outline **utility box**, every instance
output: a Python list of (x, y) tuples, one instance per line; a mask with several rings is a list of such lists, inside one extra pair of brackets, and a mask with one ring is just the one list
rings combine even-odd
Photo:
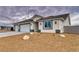
[(58, 29), (57, 28), (56, 33), (60, 33), (60, 30)]

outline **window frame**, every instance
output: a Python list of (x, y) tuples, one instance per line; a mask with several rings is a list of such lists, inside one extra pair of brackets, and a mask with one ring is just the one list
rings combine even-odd
[[(44, 30), (53, 29), (53, 20), (47, 20), (43, 21), (43, 28)], [(52, 27), (45, 27), (45, 22), (50, 22), (51, 26)]]

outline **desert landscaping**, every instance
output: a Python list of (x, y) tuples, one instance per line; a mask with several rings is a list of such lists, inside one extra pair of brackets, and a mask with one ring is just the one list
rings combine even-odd
[[(79, 34), (70, 34), (64, 33), (66, 34), (61, 34), (47, 33), (24, 33), (26, 34), (14, 35), (15, 36), (1, 37), (0, 40), (0, 51), (3, 52), (1, 51), (5, 52), (6, 51), (11, 52), (9, 51), (14, 52), (21, 52), (19, 51), (24, 52), (24, 51), (29, 52), (29, 51), (32, 52), (48, 52), (52, 51), (53, 52), (58, 52), (56, 51), (60, 52), (65, 51), (63, 52), (70, 51), (68, 52), (76, 51), (74, 52), (79, 51)], [(23, 37), (26, 35), (30, 37), (26, 40), (23, 40)]]
[(12, 32), (9, 30), (3, 29), (5, 30), (0, 30), (0, 32)]

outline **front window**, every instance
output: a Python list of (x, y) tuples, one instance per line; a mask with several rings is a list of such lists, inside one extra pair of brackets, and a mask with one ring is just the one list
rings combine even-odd
[(48, 20), (44, 21), (44, 29), (52, 29), (53, 26), (52, 25), (53, 22), (51, 20)]

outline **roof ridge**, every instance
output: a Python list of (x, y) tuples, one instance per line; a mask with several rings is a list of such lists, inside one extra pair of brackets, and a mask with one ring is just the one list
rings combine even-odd
[(58, 16), (69, 15), (69, 13), (64, 14), (56, 15), (54, 16)]

